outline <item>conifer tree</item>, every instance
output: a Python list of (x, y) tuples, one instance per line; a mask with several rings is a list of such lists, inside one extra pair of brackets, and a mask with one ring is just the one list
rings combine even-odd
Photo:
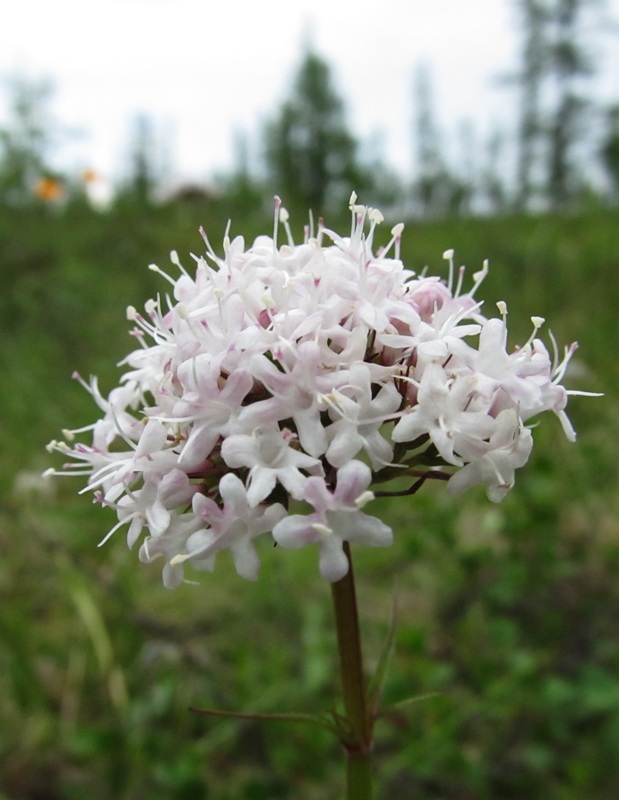
[(49, 153), (57, 138), (57, 128), (52, 119), (48, 108), (52, 90), (48, 81), (33, 81), (17, 77), (8, 83), (9, 103), (9, 120), (0, 130), (0, 203), (18, 206), (31, 203), (35, 195), (35, 186), (37, 181), (52, 174), (48, 163)]
[(315, 53), (308, 50), (302, 60), (289, 94), (274, 119), (267, 124), (265, 131), (265, 156), (268, 186), (283, 196), (287, 205), (309, 208), (320, 214), (331, 208), (340, 206), (353, 190), (361, 193), (368, 181), (357, 161), (357, 142), (346, 126), (344, 103), (336, 91), (328, 64)]

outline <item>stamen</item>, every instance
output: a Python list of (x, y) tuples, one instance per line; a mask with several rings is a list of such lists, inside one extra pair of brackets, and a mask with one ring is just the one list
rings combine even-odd
[(396, 260), (399, 260), (400, 254), (400, 248), (402, 231), (404, 230), (404, 223), (401, 222), (394, 226), (391, 231), (392, 238), (391, 239), (381, 254), (382, 257), (386, 257), (391, 248), (395, 243), (395, 256)]
[(104, 545), (118, 529), (131, 520), (131, 517), (129, 517), (120, 521), (115, 525), (110, 530), (103, 538), (98, 544), (97, 547), (100, 547)]
[(466, 269), (464, 266), (461, 266), (458, 271), (458, 279), (456, 287), (454, 294), (454, 297), (459, 298), (462, 287), (463, 280)]
[(207, 253), (216, 264), (220, 266), (222, 262), (215, 252), (209, 240), (204, 228), (201, 225), (199, 228), (199, 232), (207, 248)]
[(481, 284), (487, 276), (489, 271), (489, 261), (484, 259), (482, 270), (479, 271), (473, 274), (474, 284), (473, 288), (469, 291), (469, 296), (473, 297), (477, 289)]
[(282, 202), (280, 196), (274, 195), (274, 216), (273, 239), (273, 244), (274, 252), (276, 252), (277, 248), (278, 233), (279, 217), (279, 213)]
[[(148, 266), (149, 270), (158, 274), (162, 276), (166, 280), (173, 286), (176, 286), (176, 281), (164, 271), (157, 265), (153, 263)], [(173, 253), (176, 251), (172, 251)]]
[(375, 496), (373, 492), (369, 490), (366, 490), (360, 495), (356, 498), (355, 502), (355, 506), (359, 509), (363, 508), (365, 505), (375, 499)]
[(449, 271), (448, 282), (447, 286), (451, 293), (453, 284), (454, 270), (454, 249), (447, 249), (443, 254), (443, 258), (449, 262)]
[(281, 207), (279, 217), (280, 215), (280, 220), (284, 226), (285, 231), (287, 236), (287, 240), (290, 247), (294, 247), (295, 245), (291, 230), (289, 223), (289, 214), (287, 210), (283, 207)]
[(533, 324), (533, 330), (525, 344), (521, 349), (524, 349), (531, 346), (535, 338), (538, 331), (543, 325), (545, 321), (545, 318), (539, 316), (530, 317)]

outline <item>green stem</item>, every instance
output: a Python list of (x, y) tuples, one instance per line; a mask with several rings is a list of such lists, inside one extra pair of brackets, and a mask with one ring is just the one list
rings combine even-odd
[(372, 800), (372, 777), (371, 762), (373, 721), (368, 712), (367, 689), (363, 669), (361, 641), (352, 561), (349, 545), (345, 541), (344, 549), (349, 562), (349, 572), (338, 581), (332, 584), (332, 596), (335, 616), (344, 705), (347, 727), (342, 739), (347, 759), (347, 800)]

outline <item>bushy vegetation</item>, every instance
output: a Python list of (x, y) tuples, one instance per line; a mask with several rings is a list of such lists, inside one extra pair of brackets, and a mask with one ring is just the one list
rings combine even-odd
[[(176, 248), (186, 264), (203, 246), (196, 229), (204, 224), (214, 244), (221, 239), (230, 208), (214, 203), (143, 207), (129, 204), (101, 215), (78, 202), (65, 207), (5, 208), (0, 216), (1, 327), (3, 339), (1, 507), (0, 623), (0, 797), (10, 800), (185, 798), (240, 800), (341, 797), (341, 753), (325, 732), (304, 726), (208, 719), (188, 712), (189, 705), (259, 712), (329, 710), (339, 693), (328, 587), (318, 576), (314, 552), (266, 550), (259, 582), (243, 582), (223, 559), (215, 575), (171, 593), (161, 586), (159, 565), (141, 566), (119, 537), (97, 549), (114, 516), (76, 495), (80, 480), (42, 483), (37, 476), (52, 462), (43, 445), (63, 427), (89, 423), (95, 416), (91, 398), (69, 378), (73, 370), (98, 374), (104, 390), (118, 379), (115, 365), (132, 346), (123, 310), (167, 288), (146, 266), (154, 261), (167, 270), (169, 249)], [(426, 487), (415, 497), (377, 500), (371, 507), (394, 527), (397, 543), (387, 550), (355, 553), (368, 670), (375, 666), (387, 631), (394, 591), (399, 606), (396, 649), (385, 700), (395, 708), (378, 724), (376, 757), (378, 797), (398, 800), (614, 799), (619, 781), (619, 541), (616, 452), (619, 388), (617, 307), (619, 284), (619, 230), (614, 212), (594, 212), (575, 216), (513, 217), (411, 223), (404, 234), (403, 257), (409, 267), (440, 269), (442, 252), (452, 246), (473, 272), (487, 256), (492, 268), (481, 295), (508, 300), (511, 332), (522, 342), (530, 334), (529, 314), (545, 316), (560, 343), (581, 342), (568, 385), (606, 393), (603, 399), (573, 398), (570, 412), (580, 440), (569, 445), (554, 418), (535, 431), (535, 454), (504, 503), (494, 506), (475, 490), (454, 501), (439, 487)], [(250, 236), (271, 226), (268, 220), (233, 218), (232, 232)], [(412, 695), (431, 695), (401, 709), (394, 705)], [(298, 235), (304, 220), (292, 220)]]

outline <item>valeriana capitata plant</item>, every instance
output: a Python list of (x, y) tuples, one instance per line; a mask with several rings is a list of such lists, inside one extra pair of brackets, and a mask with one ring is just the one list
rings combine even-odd
[[(122, 362), (125, 369), (118, 386), (104, 396), (95, 379), (76, 376), (100, 408), (99, 420), (84, 429), (64, 431), (64, 441), (48, 445), (71, 460), (53, 475), (82, 475), (96, 502), (115, 511), (118, 520), (102, 541), (124, 528), (130, 548), (138, 543), (141, 562), (163, 560), (163, 584), (172, 589), (184, 582), (187, 569), (212, 572), (220, 552), (229, 550), (239, 576), (257, 580), (261, 566), (254, 541), (267, 536), (283, 548), (315, 547), (320, 575), (332, 586), (342, 676), (344, 713), (316, 719), (336, 731), (347, 752), (347, 797), (371, 798), (372, 731), (380, 695), (381, 674), (369, 690), (363, 671), (350, 545), (388, 547), (394, 537), (390, 527), (368, 511), (376, 494), (388, 495), (392, 479), (408, 479), (408, 488), (392, 494), (412, 494), (427, 480), (441, 480), (453, 496), (481, 483), (491, 501), (500, 501), (514, 484), (515, 471), (526, 463), (532, 448), (531, 421), (547, 410), (557, 416), (569, 441), (576, 438), (565, 411), (570, 392), (561, 383), (575, 344), (551, 357), (537, 333), (545, 320), (533, 316), (531, 337), (520, 347), (508, 351), (505, 302), (498, 302), (498, 316), (486, 317), (475, 294), (487, 271), (486, 264), (468, 286), (463, 269), (454, 271), (453, 251), (446, 251), (448, 279), (411, 272), (399, 259), (403, 225), (394, 226), (387, 246), (375, 252), (374, 236), (382, 214), (351, 199), (352, 229), (345, 237), (319, 224), (307, 228), (303, 244), (294, 244), (285, 211), (276, 197), (275, 230), (247, 247), (242, 237), (224, 238), (222, 255), (217, 254), (203, 233), (208, 253), (187, 270), (173, 252), (174, 277), (153, 266), (170, 283), (169, 294), (146, 303), (144, 314), (131, 307), (126, 311), (137, 346)], [(283, 226), (286, 243), (278, 244), (278, 226)], [(276, 718), (301, 719), (303, 715), (282, 715)]]

